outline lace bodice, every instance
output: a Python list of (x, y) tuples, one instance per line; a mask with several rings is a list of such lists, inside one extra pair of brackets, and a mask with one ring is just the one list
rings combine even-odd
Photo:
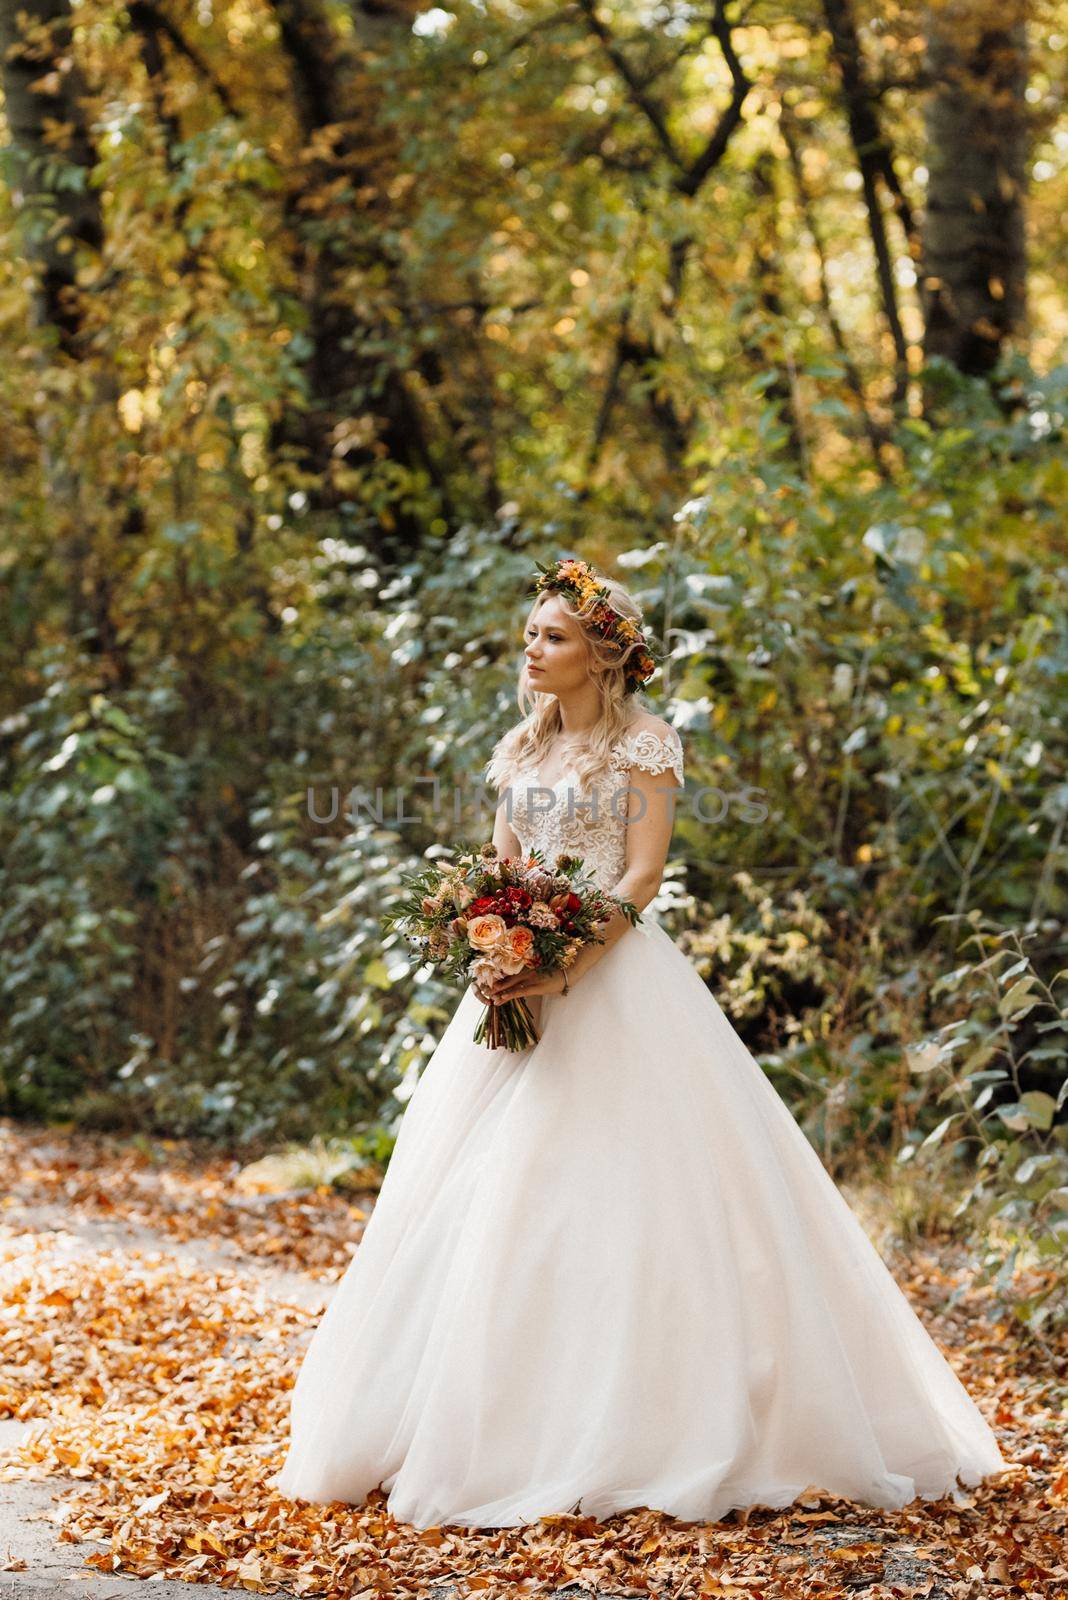
[(628, 770), (635, 765), (655, 775), (671, 771), (683, 783), (683, 753), (681, 739), (672, 727), (665, 737), (647, 727), (625, 735), (612, 747), (611, 768), (594, 781), (591, 792), (580, 797), (571, 782), (575, 769), (570, 767), (552, 787), (539, 783), (537, 766), (521, 769), (511, 780), (511, 824), (524, 853), (538, 847), (549, 867), (561, 852), (583, 857), (589, 873), (599, 887), (611, 891), (625, 870), (627, 821), (632, 797), (628, 789)]

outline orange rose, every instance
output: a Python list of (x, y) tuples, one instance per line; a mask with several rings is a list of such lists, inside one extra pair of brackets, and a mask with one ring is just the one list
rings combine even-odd
[(534, 945), (533, 933), (528, 927), (520, 925), (509, 929), (505, 937), (505, 944), (514, 958), (520, 959), (527, 965), (532, 964)]
[[(531, 963), (528, 959), (528, 951), (525, 945), (525, 938), (529, 931), (521, 926), (510, 929), (506, 929), (492, 951), (492, 958), (504, 974), (514, 976), (526, 969)], [(517, 935), (519, 940), (514, 943)]]
[(506, 932), (506, 925), (501, 917), (492, 913), (487, 913), (478, 916), (468, 923), (467, 934), (469, 944), (476, 950), (489, 951), (497, 944), (502, 934)]

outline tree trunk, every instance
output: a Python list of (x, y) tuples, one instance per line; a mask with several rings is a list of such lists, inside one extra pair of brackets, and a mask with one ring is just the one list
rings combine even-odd
[(885, 482), (889, 482), (891, 473), (883, 452), (888, 442), (886, 429), (873, 416), (868, 404), (861, 372), (847, 342), (844, 329), (834, 305), (828, 262), (830, 255), (816, 204), (806, 181), (797, 121), (789, 102), (783, 101), (779, 127), (787, 147), (789, 163), (800, 208), (813, 245), (818, 265), (820, 303), (836, 350), (841, 358), (846, 381), (855, 398), (871, 448), (874, 464)]
[[(86, 415), (97, 407), (113, 409), (118, 391), (112, 373), (100, 371), (94, 359), (85, 285), (78, 282), (78, 270), (101, 251), (105, 235), (99, 193), (89, 181), (96, 161), (82, 104), (87, 90), (75, 57), (70, 7), (66, 0), (0, 0), (0, 69), (11, 148), (17, 160), (17, 176), (11, 187), (20, 222), (20, 243), (33, 272), (32, 306), (35, 325), (55, 336), (62, 389), (54, 398), (47, 390), (55, 365), (43, 354), (41, 360), (42, 401), (34, 403), (34, 420), (53, 517), (52, 532), (66, 567), (69, 632), (100, 660), (114, 682), (128, 682), (130, 666), (113, 621), (111, 582), (105, 566), (94, 557), (93, 534), (99, 485), (72, 462), (63, 405), (70, 392), (66, 379), (71, 367), (78, 370), (80, 403)], [(77, 182), (70, 182), (72, 167), (81, 174)]]
[(948, 0), (927, 11), (927, 48), (933, 86), (925, 109), (928, 179), (922, 294), (925, 319), (925, 356), (944, 356), (964, 373), (981, 376), (995, 366), (1006, 338), (1023, 330), (1026, 306), (1025, 194), (1028, 135), (1026, 107), (1026, 8), (1022, 0), (1005, 0), (995, 8), (992, 0)]
[[(38, 270), (34, 295), (36, 323), (55, 329), (61, 350), (75, 358), (83, 355), (84, 301), (75, 277), (79, 259), (75, 241), (99, 252), (104, 237), (99, 195), (86, 180), (76, 186), (56, 180), (55, 166), (60, 161), (81, 169), (86, 178), (95, 161), (80, 102), (86, 91), (74, 58), (70, 7), (66, 0), (0, 0), (0, 73), (11, 145), (18, 158), (18, 175), (12, 190), (27, 225), (22, 228), (24, 250)], [(44, 226), (46, 216), (54, 216), (60, 226)]]
[[(341, 38), (322, 0), (272, 0), (291, 74), (306, 149), (292, 171), (288, 211), (297, 236), (310, 352), (304, 369), (308, 394), (307, 406), (278, 420), (271, 443), (315, 480), (310, 494), (316, 510), (333, 511), (353, 495), (344, 485), (346, 473), (384, 457), (428, 482), (430, 498), (448, 515), (448, 489), (437, 469), (423, 412), (408, 375), (388, 360), (391, 318), (376, 316), (375, 305), (390, 300), (397, 267), (381, 247), (379, 235), (386, 228), (391, 149), (376, 123), (376, 98), (364, 64), (365, 54), (409, 34), (416, 0), (353, 0), (353, 40)], [(410, 554), (422, 539), (425, 518), (396, 502), (385, 512), (377, 551), (387, 562)], [(362, 348), (369, 338), (377, 351), (370, 355)]]
[(777, 216), (778, 200), (774, 172), (774, 161), (767, 150), (760, 150), (753, 161), (751, 176), (754, 199), (754, 303), (750, 327), (741, 330), (743, 347), (753, 367), (773, 373), (764, 391), (766, 398), (778, 407), (778, 415), (786, 431), (786, 450), (802, 476), (808, 477), (809, 465), (803, 422), (799, 412), (796, 393), (787, 369), (788, 351), (776, 331), (784, 326), (782, 291), (784, 276)]
[(824, 0), (824, 13), (831, 35), (833, 55), (841, 77), (843, 100), (851, 138), (861, 178), (881, 297), (895, 352), (894, 405), (899, 406), (906, 396), (908, 383), (907, 343), (899, 311), (893, 253), (880, 198), (880, 185), (884, 186), (898, 215), (911, 256), (918, 255), (919, 243), (911, 210), (895, 170), (891, 146), (882, 129), (877, 102), (867, 74), (851, 0)]

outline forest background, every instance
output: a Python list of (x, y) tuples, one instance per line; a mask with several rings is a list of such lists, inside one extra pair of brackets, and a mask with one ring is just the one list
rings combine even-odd
[[(536, 561), (576, 552), (632, 584), (666, 656), (645, 700), (683, 734), (688, 788), (725, 799), (680, 808), (660, 911), (835, 1174), (877, 1170), (903, 1227), (955, 1227), (1017, 1312), (1036, 1328), (1062, 1316), (1068, 1226), (1065, 686), (1068, 128), (1065, 0), (931, 3), (464, 3), (424, 10), (397, 0), (0, 0), (0, 405), (0, 1110), (12, 1117), (237, 1145), (251, 1159), (287, 1141), (315, 1141), (309, 1169), (330, 1181), (388, 1155), (405, 1102), (456, 1000), (379, 920), (424, 854), (488, 835), (429, 799), (474, 788), (496, 739), (513, 721), (526, 590)], [(736, 802), (759, 792), (766, 817)]]

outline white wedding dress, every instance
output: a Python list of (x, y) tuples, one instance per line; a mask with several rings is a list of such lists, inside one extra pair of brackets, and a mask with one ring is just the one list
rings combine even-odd
[[(295, 1499), (357, 1503), (381, 1484), (393, 1516), (412, 1525), (515, 1526), (555, 1512), (606, 1516), (642, 1504), (690, 1520), (716, 1520), (736, 1506), (784, 1507), (810, 1486), (884, 1509), (956, 1491), (1006, 1467), (993, 1432), (923, 1327), (812, 1147), (688, 959), (647, 912), (562, 996), (543, 997), (540, 1042), (522, 1053), (472, 1042), (482, 1006), (469, 986), (417, 1084), (365, 1234), (313, 1336), (291, 1397), (291, 1436), (276, 1488)], [(534, 771), (512, 779), (513, 827), (523, 847), (582, 854), (598, 883), (611, 890), (624, 871), (625, 805), (578, 803), (562, 777), (548, 809)], [(621, 784), (630, 765), (682, 774), (682, 742), (643, 729), (615, 747)]]

